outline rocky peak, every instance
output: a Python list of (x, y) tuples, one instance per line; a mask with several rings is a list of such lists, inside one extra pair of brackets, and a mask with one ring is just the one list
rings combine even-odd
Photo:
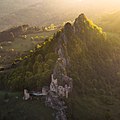
[(77, 27), (75, 26), (82, 27), (84, 24), (85, 26), (85, 24), (88, 20), (86, 16), (82, 13), (82, 14), (79, 15), (78, 18), (75, 19), (74, 26)]
[(75, 19), (75, 23), (78, 23), (83, 22), (87, 20), (87, 16), (86, 18), (85, 13), (84, 15), (83, 13), (79, 15), (78, 18)]
[(64, 32), (66, 36), (70, 37), (71, 34), (73, 34), (73, 27), (71, 23), (67, 22), (64, 27)]
[(79, 15), (78, 18), (76, 18), (73, 24), (72, 24), (68, 22), (66, 23), (63, 29), (63, 32), (65, 36), (66, 36), (68, 40), (74, 35), (76, 36), (76, 35), (80, 37), (84, 36), (83, 35), (82, 33), (86, 32), (88, 27), (89, 27), (89, 22), (86, 16), (82, 13), (82, 14)]
[(88, 23), (87, 17), (83, 14), (79, 15), (79, 17), (75, 19), (74, 25), (72, 26), (74, 26), (74, 30), (76, 34), (81, 34), (85, 32), (88, 25), (87, 23)]
[(65, 31), (66, 30), (72, 29), (72, 27), (71, 23), (67, 22), (64, 27)]
[(102, 35), (102, 33), (103, 33), (101, 28), (96, 25), (90, 20), (83, 14), (83, 13), (79, 15), (77, 19), (76, 17), (74, 24), (73, 25), (75, 35), (76, 35), (83, 40), (85, 40), (90, 39), (86, 36), (90, 36), (88, 37), (95, 35), (93, 36), (100, 34), (98, 35)]

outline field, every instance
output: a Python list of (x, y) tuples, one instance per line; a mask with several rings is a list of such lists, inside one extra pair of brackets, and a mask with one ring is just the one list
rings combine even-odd
[(11, 64), (14, 60), (15, 59), (19, 57), (23, 54), (27, 54), (25, 53), (33, 49), (34, 49), (37, 44), (44, 42), (45, 39), (52, 36), (53, 34), (57, 32), (57, 30), (53, 30), (48, 32), (44, 32), (38, 33), (28, 34), (24, 36), (22, 36), (15, 38), (15, 40), (10, 42), (10, 41), (8, 42), (0, 43), (0, 66), (4, 65)]
[(37, 100), (23, 101), (22, 98), (22, 93), (11, 93), (9, 92), (8, 94), (9, 98), (9, 102), (5, 101), (5, 96), (6, 92), (0, 92), (0, 120), (53, 120), (54, 118), (52, 112), (53, 114), (53, 110), (50, 109), (46, 107), (42, 101), (41, 100)]
[(73, 117), (72, 119), (70, 116), (69, 120), (75, 120), (73, 119), (78, 120), (119, 120), (120, 116), (120, 104), (119, 99), (116, 98), (111, 96), (101, 95), (96, 95), (92, 96), (88, 95), (89, 96), (85, 95), (87, 96), (78, 96), (71, 98), (74, 102), (69, 101), (69, 103), (72, 107), (75, 110), (73, 111), (70, 107), (69, 112), (71, 111), (72, 114), (74, 114), (75, 118)]
[[(55, 33), (56, 33), (57, 30), (53, 30), (55, 31), (45, 32), (32, 34), (28, 34), (26, 38), (27, 39), (21, 38), (17, 38), (8, 46), (2, 47), (6, 50), (10, 50), (14, 49), (16, 51), (20, 52), (27, 51), (33, 49), (36, 45), (37, 44), (43, 42), (45, 38), (46, 40), (46, 38), (51, 36)], [(38, 39), (36, 40), (31, 40), (31, 38)]]

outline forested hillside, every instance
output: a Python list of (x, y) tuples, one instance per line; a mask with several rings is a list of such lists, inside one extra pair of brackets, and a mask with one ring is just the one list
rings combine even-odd
[[(56, 65), (56, 61), (58, 58), (58, 53), (56, 52), (58, 48), (62, 48), (62, 54), (67, 60), (66, 72), (67, 72), (69, 76), (73, 79), (73, 90), (69, 98), (66, 102), (68, 105), (67, 115), (69, 120), (119, 120), (120, 116), (120, 109), (119, 111), (120, 103), (120, 94), (119, 96), (120, 88), (120, 40), (111, 39), (107, 37), (106, 33), (103, 32), (101, 28), (96, 25), (91, 21), (82, 13), (78, 18), (75, 19), (74, 23), (66, 23), (63, 29), (55, 34), (52, 38), (46, 39), (44, 43), (41, 44), (32, 51), (27, 56), (23, 57), (20, 64), (15, 68), (11, 69), (11, 71), (6, 71), (1, 73), (0, 78), (0, 89), (22, 90), (25, 88), (32, 90), (36, 89), (37, 90), (41, 89), (45, 85), (49, 85), (51, 79), (50, 77), (53, 71), (54, 66)], [(59, 72), (63, 71), (60, 68)]]

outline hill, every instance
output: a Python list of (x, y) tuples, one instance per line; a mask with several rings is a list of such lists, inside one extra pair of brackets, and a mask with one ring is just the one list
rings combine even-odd
[(10, 66), (12, 65), (9, 65), (13, 63), (15, 59), (19, 59), (22, 56), (26, 56), (24, 55), (30, 52), (28, 51), (31, 51), (36, 47), (38, 43), (42, 43), (47, 38), (53, 36), (53, 34), (57, 32), (61, 27), (62, 26), (57, 26), (59, 27), (52, 25), (44, 28), (36, 27), (38, 26), (32, 27), (28, 25), (22, 25), (20, 26), (13, 27), (4, 31), (0, 32), (0, 65), (2, 68), (2, 70), (4, 66)]
[(120, 33), (120, 25), (119, 27), (120, 19), (120, 12), (116, 12), (114, 13), (108, 14), (103, 17), (102, 18), (100, 22), (100, 24), (104, 29), (105, 30), (109, 32), (118, 33)]
[(11, 69), (10, 71), (2, 72), (0, 76), (0, 88), (3, 89), (22, 90), (25, 88), (32, 90), (38, 90), (42, 88), (42, 86), (49, 86), (51, 79), (51, 74), (53, 74), (55, 78), (57, 78), (60, 84), (64, 84), (65, 81), (68, 76), (73, 79), (73, 89), (69, 97), (69, 99), (65, 99), (68, 106), (67, 113), (68, 120), (93, 120), (91, 119), (98, 120), (110, 120), (112, 119), (119, 120), (120, 116), (119, 117), (120, 109), (119, 111), (120, 103), (120, 97), (119, 93), (120, 89), (120, 80), (119, 82), (120, 76), (120, 40), (111, 39), (107, 38), (106, 34), (102, 30), (101, 28), (96, 25), (91, 21), (82, 13), (78, 18), (75, 19), (74, 23), (66, 23), (63, 29), (59, 31), (51, 38), (47, 39), (26, 56), (21, 59), (21, 63), (18, 64), (16, 68)]
[[(22, 100), (22, 93), (17, 93), (5, 92), (1, 92), (0, 90), (0, 107), (1, 105), (0, 110), (0, 120), (17, 120), (15, 119), (21, 120), (25, 120), (27, 119), (32, 120), (34, 119), (39, 120), (43, 119), (41, 120), (53, 120), (54, 118), (52, 114), (53, 113), (53, 109), (52, 111), (51, 109), (46, 107), (43, 103), (43, 101), (37, 101), (35, 100), (31, 101), (27, 101), (27, 102)], [(7, 95), (9, 99), (9, 102), (5, 102), (5, 96)]]

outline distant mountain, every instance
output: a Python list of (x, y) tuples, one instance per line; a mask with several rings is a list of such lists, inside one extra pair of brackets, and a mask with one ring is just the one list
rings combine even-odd
[(40, 44), (32, 51), (26, 56), (20, 59), (21, 63), (18, 64), (17, 67), (5, 73), (1, 73), (0, 78), (2, 84), (0, 88), (16, 90), (23, 90), (24, 88), (28, 88), (31, 90), (40, 89), (44, 86), (49, 85), (51, 78), (52, 73), (56, 79), (57, 78), (60, 84), (66, 84), (67, 80), (65, 76), (68, 76), (73, 79), (73, 89), (68, 99), (65, 100), (67, 105), (67, 114), (68, 120), (82, 120), (80, 119), (87, 120), (110, 120), (112, 119), (119, 120), (120, 106), (120, 94), (119, 96), (120, 88), (120, 41), (116, 40), (109, 40), (106, 35), (101, 28), (96, 25), (91, 21), (82, 13), (78, 18), (76, 18), (73, 24), (69, 23), (69, 22), (65, 24), (64, 28), (57, 32), (52, 38), (46, 39), (44, 43)]
[(102, 18), (100, 22), (100, 24), (104, 29), (105, 30), (111, 32), (117, 32), (118, 33), (119, 32), (120, 34), (120, 10), (119, 12), (108, 14), (107, 14), (104, 16)]
[(5, 31), (0, 32), (0, 42), (12, 41), (16, 38), (14, 37), (17, 37), (25, 33), (29, 27), (28, 25), (21, 25), (23, 26), (18, 26), (7, 30)]
[[(74, 12), (76, 15), (76, 11), (78, 10), (73, 10), (74, 7), (75, 9), (75, 5), (73, 5), (72, 7), (71, 2), (62, 2), (58, 0), (52, 1), (51, 3), (51, 0), (37, 0), (40, 2), (35, 3), (31, 2), (34, 3), (30, 5), (30, 1), (29, 3), (28, 0), (24, 1), (25, 4), (23, 6), (23, 2), (14, 2), (14, 7), (10, 5), (13, 3), (5, 1), (4, 3), (9, 4), (9, 3), (11, 4), (7, 7), (10, 8), (6, 11), (7, 10), (2, 7), (0, 8), (4, 10), (2, 13), (7, 15), (2, 15), (1, 13), (2, 16), (0, 20), (1, 26), (0, 24), (0, 28), (1, 32), (4, 28), (4, 30), (13, 26), (19, 25), (26, 24), (26, 23), (30, 25), (38, 25), (42, 26), (51, 24), (52, 23), (61, 23), (67, 20), (70, 20), (75, 17)], [(6, 5), (1, 5), (4, 6)], [(16, 6), (18, 5), (19, 7)], [(13, 7), (13, 9), (11, 8)], [(72, 9), (72, 13), (71, 12)], [(67, 5), (68, 4), (70, 5)]]
[[(0, 16), (0, 31), (7, 29), (14, 26), (19, 25), (28, 24), (33, 26), (37, 25), (38, 26), (45, 26), (51, 24), (51, 23), (60, 24), (67, 21), (76, 19), (75, 18), (75, 16), (78, 16), (80, 12), (83, 12), (87, 14), (92, 19), (99, 15), (99, 16), (110, 9), (110, 8), (108, 9), (104, 6), (102, 5), (101, 5), (104, 1), (100, 2), (94, 0), (88, 1), (90, 0), (81, 0), (83, 1), (75, 0), (35, 0), (14, 0), (10, 1), (8, 0), (4, 0), (6, 1), (1, 1), (0, 8), (1, 11)], [(108, 2), (105, 2), (105, 6), (107, 3), (108, 6)], [(100, 5), (102, 6), (100, 8)], [(114, 6), (113, 9), (115, 8)]]
[(5, 1), (1, 0), (0, 1), (0, 9), (1, 13), (0, 11), (0, 17), (2, 17), (13, 13), (19, 10), (20, 9), (22, 9), (29, 6), (29, 5), (34, 4), (39, 1), (41, 0), (3, 0)]

